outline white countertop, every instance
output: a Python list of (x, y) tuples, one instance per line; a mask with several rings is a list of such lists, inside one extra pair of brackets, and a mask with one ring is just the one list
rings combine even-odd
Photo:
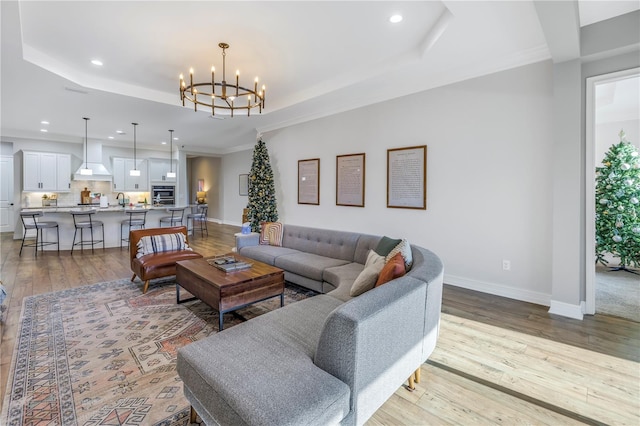
[[(42, 211), (48, 213), (67, 213), (71, 211), (83, 211), (94, 210), (97, 212), (122, 212), (146, 210), (165, 210), (171, 207), (176, 207), (173, 205), (165, 205), (159, 206), (145, 205), (126, 206), (124, 207), (120, 205), (109, 205), (109, 207), (101, 207), (98, 205), (70, 205), (66, 206), (63, 205), (59, 206), (31, 207), (23, 208), (22, 211), (32, 210)], [(186, 208), (189, 206), (183, 206)]]

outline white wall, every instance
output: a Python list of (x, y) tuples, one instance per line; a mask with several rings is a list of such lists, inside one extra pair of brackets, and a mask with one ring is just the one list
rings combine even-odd
[[(551, 291), (551, 262), (552, 116), (552, 67), (548, 61), (463, 82), (271, 132), (264, 135), (274, 170), (280, 219), (287, 223), (408, 238), (412, 242), (435, 251), (445, 262), (446, 282), (487, 292), (544, 304), (549, 304)], [(427, 176), (427, 210), (386, 209), (386, 149), (424, 144), (428, 145)], [(365, 208), (335, 206), (335, 155), (366, 152)], [(320, 157), (320, 206), (297, 205), (297, 160)], [(225, 183), (225, 190), (237, 191), (237, 172), (251, 163), (250, 152), (224, 157), (225, 179), (233, 179), (233, 185)], [(233, 207), (225, 202), (225, 219), (235, 219), (242, 207), (229, 195), (224, 200), (236, 203)], [(511, 271), (502, 271), (502, 259), (511, 260)]]
[(221, 207), (223, 214), (223, 223), (233, 225), (240, 226), (242, 219), (242, 211), (247, 206), (248, 200), (248, 196), (239, 196), (239, 174), (249, 174), (251, 166), (253, 154), (252, 150), (238, 152), (224, 156), (222, 161), (223, 179), (223, 187), (221, 192), (221, 196), (223, 200)]

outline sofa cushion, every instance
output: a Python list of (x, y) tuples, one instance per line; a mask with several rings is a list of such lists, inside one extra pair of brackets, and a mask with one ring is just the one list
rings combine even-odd
[(400, 253), (397, 253), (390, 261), (386, 263), (380, 272), (379, 276), (374, 287), (378, 287), (392, 280), (403, 276), (406, 272), (405, 268), (404, 261)]
[(278, 246), (282, 246), (283, 232), (283, 224), (279, 222), (261, 222), (261, 230), (259, 244), (266, 245)]
[(140, 258), (145, 255), (152, 253), (157, 253), (178, 250), (192, 250), (188, 245), (184, 234), (179, 232), (177, 233), (150, 235), (141, 237), (137, 244), (137, 252), (136, 257)]
[(410, 245), (406, 239), (402, 239), (400, 243), (395, 247), (391, 251), (386, 257), (386, 262), (390, 261), (397, 253), (400, 253), (404, 260), (406, 270), (409, 270), (411, 268), (413, 261), (412, 254), (412, 250)]
[(238, 418), (251, 425), (311, 425), (336, 424), (350, 412), (350, 390), (346, 384), (312, 364), (324, 321), (342, 302), (327, 295), (319, 295), (278, 309), (181, 348), (178, 353), (177, 367), (180, 376), (192, 395), (196, 395), (207, 403), (221, 401), (216, 410), (210, 410), (220, 424), (225, 419)]
[(143, 280), (162, 277), (175, 274), (175, 267), (177, 261), (195, 259), (203, 257), (198, 253), (191, 250), (178, 250), (165, 252), (148, 254), (140, 257), (133, 258), (131, 262), (131, 270)]
[(327, 282), (336, 287), (343, 285), (347, 285), (349, 288), (353, 282), (364, 269), (364, 265), (356, 262), (352, 262), (343, 265), (327, 268), (323, 271), (323, 281)]
[(402, 240), (400, 239), (392, 239), (383, 235), (375, 249), (376, 253), (382, 256), (385, 256), (391, 252)]
[(257, 245), (253, 246), (246, 246), (241, 248), (238, 252), (242, 255), (270, 265), (275, 265), (275, 259), (283, 255), (298, 253), (298, 251), (290, 248), (265, 245)]
[(294, 273), (300, 275), (319, 281), (323, 281), (323, 271), (327, 268), (343, 265), (349, 263), (349, 261), (322, 256), (316, 254), (301, 252), (291, 254), (283, 255), (276, 258), (274, 265), (275, 266)]
[(350, 290), (350, 296), (355, 297), (373, 288), (378, 280), (379, 275), (385, 264), (385, 258), (379, 255), (373, 250), (371, 250), (367, 259), (364, 270), (359, 275), (353, 283)]

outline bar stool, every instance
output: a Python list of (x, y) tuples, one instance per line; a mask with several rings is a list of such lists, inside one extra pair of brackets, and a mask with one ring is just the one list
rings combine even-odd
[[(75, 229), (71, 252), (71, 256), (73, 254), (73, 250), (76, 245), (80, 245), (82, 253), (85, 245), (91, 245), (92, 253), (94, 252), (94, 244), (103, 243), (103, 249), (105, 248), (104, 237), (104, 227), (103, 222), (92, 219), (92, 215), (96, 213), (95, 209), (90, 210), (84, 210), (72, 211), (70, 212), (73, 218)], [(97, 228), (102, 227), (102, 239), (98, 240), (94, 239), (94, 228)], [(84, 240), (83, 233), (84, 229), (90, 229), (91, 240)], [(80, 229), (80, 241), (76, 242), (76, 237), (78, 229)]]
[[(37, 258), (38, 246), (38, 242), (40, 242), (40, 250), (43, 251), (43, 247), (46, 245), (56, 244), (58, 253), (59, 253), (59, 227), (57, 222), (47, 221), (38, 221), (37, 218), (43, 216), (43, 211), (21, 211), (20, 214), (21, 219), (24, 229), (22, 241), (19, 256), (22, 253), (23, 247), (35, 247), (35, 255)], [(51, 229), (56, 228), (57, 241), (51, 242), (44, 241), (43, 229)], [(36, 239), (34, 244), (25, 244), (25, 240), (27, 236), (27, 232), (32, 229), (36, 231)]]
[[(143, 229), (145, 228), (147, 210), (129, 210), (124, 213), (129, 215), (129, 219), (123, 220), (121, 222), (121, 241), (120, 246), (122, 249), (122, 242), (129, 242), (130, 232), (132, 228)], [(126, 235), (126, 238), (122, 238), (122, 234), (124, 226), (128, 226), (128, 231)]]
[(167, 216), (160, 218), (160, 226), (161, 228), (165, 222), (169, 226), (173, 226), (182, 225), (184, 214), (184, 212), (187, 207), (169, 207), (166, 211), (171, 213), (171, 216)]
[(191, 213), (187, 214), (187, 226), (190, 218), (192, 222), (192, 232), (195, 237), (196, 222), (200, 222), (200, 228), (201, 234), (204, 238), (204, 232), (206, 231), (208, 237), (207, 218), (208, 204), (201, 204), (196, 206), (196, 211)]

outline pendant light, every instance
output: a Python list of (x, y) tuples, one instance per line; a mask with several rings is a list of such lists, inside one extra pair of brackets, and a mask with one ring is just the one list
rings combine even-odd
[(87, 153), (88, 149), (87, 127), (88, 127), (87, 123), (90, 118), (84, 117), (83, 118), (85, 121), (85, 159), (84, 168), (80, 169), (80, 174), (83, 175), (92, 175), (93, 173), (92, 169), (89, 168), (87, 159), (88, 157)]
[(176, 178), (176, 174), (177, 173), (173, 172), (172, 165), (173, 160), (172, 157), (173, 149), (172, 151), (173, 131), (175, 131), (171, 129), (169, 130), (170, 134), (170, 170), (166, 175), (167, 178)]
[(139, 123), (131, 123), (134, 127), (134, 168), (130, 170), (130, 176), (139, 176), (141, 175), (141, 171), (137, 169), (136, 150), (136, 127)]

